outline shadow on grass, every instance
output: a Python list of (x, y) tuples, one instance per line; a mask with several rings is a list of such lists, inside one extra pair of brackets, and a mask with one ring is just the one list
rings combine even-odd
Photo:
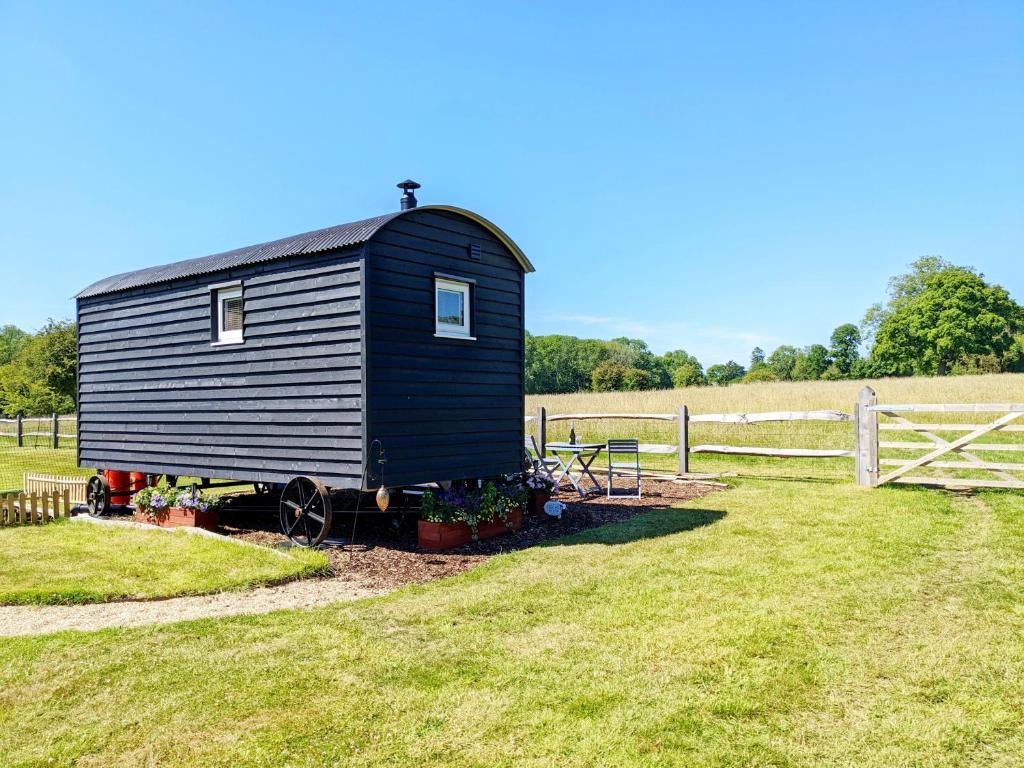
[(688, 508), (664, 508), (650, 511), (622, 521), (610, 523), (561, 538), (542, 542), (539, 546), (569, 546), (583, 544), (619, 545), (642, 540), (659, 538), (697, 529), (711, 525), (724, 518), (727, 513), (717, 510), (694, 509)]

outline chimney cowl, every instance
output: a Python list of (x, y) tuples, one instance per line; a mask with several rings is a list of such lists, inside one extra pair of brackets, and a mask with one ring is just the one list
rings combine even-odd
[(409, 210), (417, 207), (418, 202), (413, 191), (421, 187), (421, 185), (414, 181), (408, 179), (397, 184), (397, 187), (405, 191), (400, 200), (401, 210)]

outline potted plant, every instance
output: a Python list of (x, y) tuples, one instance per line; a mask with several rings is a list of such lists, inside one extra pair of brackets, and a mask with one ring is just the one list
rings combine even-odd
[(550, 478), (534, 473), (526, 477), (525, 484), (528, 490), (529, 500), (529, 510), (532, 515), (543, 518), (543, 507), (551, 498), (554, 488), (554, 484)]
[(419, 546), (426, 549), (448, 549), (464, 545), (472, 541), (489, 538), (521, 527), (522, 509), (526, 499), (525, 489), (516, 485), (499, 485), (489, 481), (480, 489), (467, 488), (456, 485), (440, 493), (424, 492), (418, 529)]
[(134, 495), (133, 499), (136, 508), (135, 521), (148, 523), (163, 527), (197, 527), (214, 531), (218, 525), (218, 515), (219, 499), (206, 496), (202, 491), (193, 487), (183, 489), (155, 488), (145, 488)]
[(218, 510), (221, 504), (219, 497), (209, 497), (196, 487), (181, 489), (177, 495), (172, 510), (172, 516), (176, 518), (181, 525), (188, 525), (209, 530), (214, 530), (218, 527), (219, 521)]
[(161, 519), (166, 519), (174, 494), (174, 489), (163, 489), (155, 487), (146, 487), (136, 493), (132, 498), (135, 508), (134, 515), (136, 522), (151, 523), (159, 525)]

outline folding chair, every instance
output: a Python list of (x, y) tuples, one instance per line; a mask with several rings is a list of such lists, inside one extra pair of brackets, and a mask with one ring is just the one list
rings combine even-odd
[(558, 455), (542, 456), (535, 439), (532, 435), (526, 435), (524, 439), (524, 449), (526, 457), (535, 473), (546, 478), (557, 487), (566, 470), (563, 460)]
[[(639, 457), (639, 445), (637, 439), (610, 439), (607, 444), (608, 466), (608, 480), (607, 497), (612, 498), (641, 498), (642, 493), (641, 484), (641, 475)], [(613, 483), (615, 477), (635, 477), (636, 487), (635, 494), (631, 492), (623, 493), (613, 493)]]

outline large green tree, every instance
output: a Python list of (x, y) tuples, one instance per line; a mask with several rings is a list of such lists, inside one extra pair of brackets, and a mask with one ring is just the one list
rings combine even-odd
[(77, 336), (75, 324), (69, 321), (57, 322), (50, 320), (45, 327), (28, 339), (6, 365), (0, 366), (0, 411), (9, 416), (20, 414), (28, 416), (43, 415), (54, 412), (65, 413), (73, 411), (76, 407), (77, 355)]
[(685, 364), (678, 366), (673, 369), (671, 374), (673, 387), (680, 388), (706, 385), (708, 382), (701, 365), (698, 363), (694, 365), (690, 364)]
[(630, 369), (626, 368), (622, 363), (612, 360), (606, 360), (598, 365), (592, 372), (591, 389), (596, 392), (620, 391), (624, 389), (625, 376)]
[(701, 363), (692, 355), (681, 349), (666, 352), (660, 359), (668, 371), (671, 378), (672, 386), (679, 388), (691, 386), (700, 386), (707, 383)]
[(623, 378), (623, 388), (628, 391), (650, 390), (657, 389), (662, 387), (662, 379), (657, 373), (640, 368), (629, 368), (626, 372)]
[(1008, 351), (1003, 357), (1003, 370), (1015, 372), (1024, 372), (1024, 327), (1016, 335), (1014, 343)]
[(955, 365), (969, 358), (990, 355), (1000, 358), (1015, 347), (1015, 335), (1024, 325), (1024, 311), (1001, 286), (988, 284), (981, 274), (969, 268), (944, 265), (939, 269), (930, 269), (912, 281), (904, 281), (910, 288), (893, 294), (888, 305), (880, 311), (871, 358), (886, 372), (892, 374), (945, 374)]
[(609, 359), (619, 362), (628, 369), (635, 369), (644, 371), (650, 375), (639, 378), (635, 376), (630, 380), (634, 381), (655, 382), (653, 387), (626, 387), (631, 389), (646, 388), (667, 388), (672, 386), (672, 376), (663, 358), (657, 357), (643, 340), (624, 337), (618, 337), (608, 343)]
[(861, 333), (856, 325), (848, 323), (839, 326), (833, 332), (830, 338), (830, 354), (832, 361), (831, 365), (841, 379), (849, 376), (860, 356), (859, 347), (862, 340)]
[[(527, 394), (563, 393), (589, 390), (602, 391), (671, 387), (673, 383), (672, 373), (665, 360), (653, 353), (644, 341), (622, 337), (611, 340), (584, 339), (563, 335), (535, 336), (527, 332), (525, 341), (526, 353), (525, 368), (526, 388)], [(694, 358), (699, 375), (704, 375)]]
[(767, 382), (773, 382), (781, 380), (773, 368), (765, 364), (761, 364), (756, 367), (751, 368), (744, 376), (742, 380), (744, 383)]
[(782, 345), (777, 348), (767, 357), (766, 362), (776, 375), (779, 380), (789, 380), (793, 378), (794, 369), (799, 359), (801, 353), (796, 347), (789, 345)]
[(744, 367), (734, 361), (730, 360), (726, 363), (722, 364), (716, 364), (709, 367), (707, 371), (707, 379), (710, 384), (717, 386), (724, 386), (739, 380), (747, 373)]
[(566, 393), (591, 389), (592, 374), (595, 368), (609, 357), (608, 343), (600, 340), (584, 339), (562, 335), (535, 336), (527, 333), (525, 369), (526, 388), (527, 394)]
[(800, 352), (793, 369), (792, 376), (793, 380), (819, 380), (832, 363), (827, 347), (820, 344), (813, 344)]
[(19, 354), (31, 340), (32, 335), (11, 324), (0, 327), (0, 366), (7, 364)]
[[(884, 303), (880, 302), (869, 307), (862, 322), (862, 341), (869, 344), (873, 343), (876, 334), (884, 319), (921, 293), (928, 278), (954, 266), (941, 256), (929, 255), (920, 258), (910, 264), (910, 271), (891, 277), (888, 283), (889, 298)], [(967, 267), (970, 271), (974, 268)]]

